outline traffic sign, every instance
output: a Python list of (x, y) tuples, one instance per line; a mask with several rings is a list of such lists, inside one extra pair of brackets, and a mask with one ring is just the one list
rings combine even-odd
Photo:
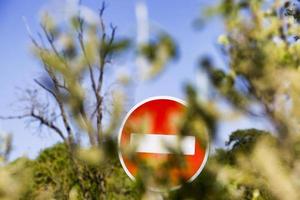
[(182, 182), (193, 181), (201, 172), (207, 160), (209, 148), (208, 140), (202, 141), (197, 135), (201, 134), (207, 138), (207, 133), (200, 133), (183, 136), (180, 132), (186, 109), (185, 103), (181, 100), (172, 97), (160, 96), (147, 99), (134, 106), (127, 114), (121, 126), (119, 133), (118, 143), (119, 147), (119, 156), (122, 166), (129, 177), (134, 181), (138, 175), (141, 178), (150, 177), (150, 181), (147, 181), (148, 187), (155, 190), (179, 188)]

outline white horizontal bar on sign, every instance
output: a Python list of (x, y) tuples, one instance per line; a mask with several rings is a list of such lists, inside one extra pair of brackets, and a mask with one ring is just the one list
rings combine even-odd
[(136, 152), (143, 153), (169, 154), (172, 154), (172, 149), (179, 150), (185, 155), (194, 155), (195, 153), (195, 137), (193, 136), (185, 136), (180, 138), (176, 135), (151, 134), (147, 134), (131, 133), (130, 140), (130, 145), (134, 148)]

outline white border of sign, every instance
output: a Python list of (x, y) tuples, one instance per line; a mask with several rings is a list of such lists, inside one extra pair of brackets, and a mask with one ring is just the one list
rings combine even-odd
[[(135, 178), (130, 172), (127, 168), (123, 159), (120, 146), (121, 140), (122, 131), (126, 122), (129, 117), (137, 108), (146, 103), (150, 101), (162, 99), (168, 100), (172, 100), (177, 102), (185, 106), (187, 106), (186, 102), (178, 98), (173, 97), (169, 96), (153, 96), (155, 97), (150, 97), (138, 103), (133, 107), (129, 110), (122, 122), (121, 126), (119, 130), (118, 137), (118, 153), (119, 159), (124, 170), (131, 180), (135, 181)], [(208, 157), (210, 149), (210, 145), (209, 136), (205, 133), (208, 139), (208, 143), (206, 149), (205, 155), (202, 163), (200, 167), (197, 171), (187, 182), (191, 182), (195, 180), (199, 175), (202, 171), (208, 159)], [(170, 190), (175, 190), (180, 188), (182, 186), (180, 185), (170, 188)], [(159, 192), (162, 190), (150, 187), (148, 188), (153, 191)]]

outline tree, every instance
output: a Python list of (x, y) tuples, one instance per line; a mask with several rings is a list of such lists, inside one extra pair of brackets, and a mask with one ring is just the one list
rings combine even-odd
[[(191, 185), (178, 193), (180, 198), (187, 194), (196, 199), (200, 196), (210, 199), (234, 199), (299, 199), (299, 186), (297, 182), (299, 170), (297, 166), (299, 161), (297, 146), (299, 142), (299, 131), (298, 92), (299, 60), (298, 56), (299, 44), (298, 40), (299, 26), (299, 4), (295, 1), (288, 1), (284, 3), (280, 1), (263, 1), (259, 0), (249, 1), (224, 1), (205, 11), (210, 16), (220, 16), (225, 26), (225, 33), (219, 37), (220, 46), (226, 69), (215, 66), (211, 58), (206, 57), (201, 59), (200, 65), (207, 73), (211, 83), (215, 88), (214, 92), (218, 98), (224, 100), (230, 104), (233, 112), (250, 117), (265, 118), (269, 120), (274, 128), (273, 134), (253, 129), (247, 130), (238, 130), (231, 135), (227, 143), (229, 146), (227, 150), (217, 150), (206, 168), (206, 173), (199, 182)], [(198, 187), (199, 194), (183, 192), (191, 187), (193, 192)], [(216, 118), (227, 114), (220, 111)], [(207, 188), (207, 182), (212, 182)]]
[[(37, 124), (40, 130), (48, 130), (60, 137), (62, 143), (44, 151), (31, 165), (32, 173), (28, 173), (33, 180), (25, 199), (44, 198), (70, 199), (96, 199), (133, 198), (139, 194), (137, 186), (124, 178), (124, 173), (117, 160), (116, 139), (115, 132), (120, 120), (125, 105), (126, 99), (123, 92), (129, 80), (119, 80), (115, 77), (105, 77), (105, 70), (114, 66), (114, 59), (125, 52), (135, 48), (129, 39), (117, 37), (117, 27), (112, 24), (107, 25), (104, 20), (104, 13), (107, 5), (103, 2), (98, 14), (93, 13), (97, 18), (89, 18), (83, 10), (79, 9), (65, 24), (57, 23), (50, 13), (44, 13), (41, 23), (41, 33), (33, 34), (29, 26), (27, 27), (32, 44), (32, 51), (40, 63), (44, 73), (40, 78), (34, 78), (37, 88), (24, 90), (24, 95), (22, 99), (23, 113), (14, 116), (2, 117), (0, 119), (23, 119), (28, 120), (29, 124)], [(161, 33), (154, 41), (137, 48), (137, 52), (149, 65), (153, 65), (156, 70), (149, 72), (152, 78), (167, 61), (175, 56), (175, 47), (172, 41), (165, 33)], [(117, 79), (113, 82), (118, 88), (105, 87), (106, 79)], [(84, 148), (81, 144), (88, 138), (88, 148)], [(116, 181), (117, 177), (124, 181)], [(21, 195), (16, 195), (16, 200)]]

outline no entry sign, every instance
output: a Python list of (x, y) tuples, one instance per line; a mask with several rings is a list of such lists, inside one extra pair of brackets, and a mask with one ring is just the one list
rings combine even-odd
[[(163, 185), (170, 189), (178, 188), (183, 181), (193, 181), (201, 172), (206, 162), (208, 155), (208, 147), (207, 141), (202, 141), (194, 134), (182, 136), (180, 130), (184, 117), (186, 109), (184, 102), (176, 98), (164, 97), (156, 97), (148, 99), (138, 104), (132, 108), (126, 116), (121, 127), (118, 140), (119, 144), (119, 156), (122, 166), (129, 177), (133, 180), (138, 176), (142, 178), (146, 177), (151, 180), (147, 182), (148, 187), (159, 190), (161, 185)], [(206, 133), (196, 133), (205, 135), (207, 137)]]

